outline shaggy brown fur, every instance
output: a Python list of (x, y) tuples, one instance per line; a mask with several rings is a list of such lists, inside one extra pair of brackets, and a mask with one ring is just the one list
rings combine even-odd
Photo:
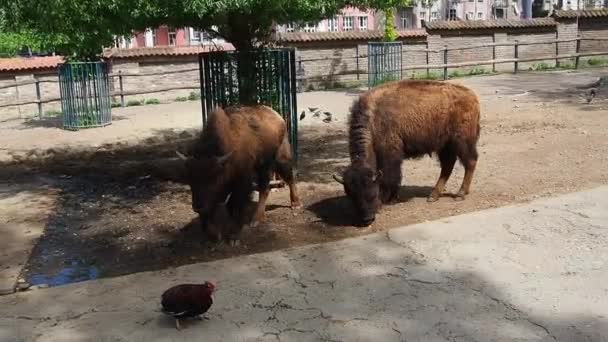
[(471, 90), (463, 86), (439, 81), (405, 80), (381, 85), (363, 94), (352, 106), (349, 121), (349, 147), (351, 164), (342, 177), (334, 176), (335, 179), (344, 184), (345, 192), (353, 201), (363, 223), (368, 224), (374, 221), (376, 213), (382, 203), (389, 203), (396, 199), (401, 181), (401, 164), (403, 159), (417, 158), (437, 152), (441, 165), (441, 174), (428, 201), (436, 201), (440, 196), (458, 158), (465, 168), (465, 176), (457, 198), (463, 199), (469, 191), (478, 156), (476, 146), (480, 132), (480, 105), (477, 95)]
[(209, 116), (207, 124), (186, 162), (186, 167), (191, 188), (193, 210), (199, 213), (204, 228), (219, 205), (223, 204), (229, 196), (226, 207), (231, 218), (236, 224), (227, 225), (237, 227), (229, 232), (227, 237), (235, 241), (246, 220), (245, 210), (253, 191), (253, 182), (257, 182), (260, 193), (258, 205), (253, 221), (253, 225), (264, 220), (265, 204), (270, 191), (269, 183), (273, 170), (289, 185), (292, 209), (301, 206), (292, 169), (292, 159), (291, 148), (287, 138), (285, 121), (277, 112), (266, 106), (258, 105), (256, 106), (234, 106), (223, 109), (218, 108)]

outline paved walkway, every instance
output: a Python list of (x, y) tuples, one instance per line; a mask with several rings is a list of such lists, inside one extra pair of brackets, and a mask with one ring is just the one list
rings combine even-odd
[[(537, 201), (531, 204), (501, 208), (395, 229), (385, 233), (331, 243), (152, 272), (40, 290), (0, 297), (0, 341), (355, 341), (608, 341), (608, 185), (593, 190)], [(173, 321), (158, 313), (160, 293), (175, 283), (207, 280), (214, 279), (219, 287), (208, 321), (184, 322), (182, 331), (176, 331)]]

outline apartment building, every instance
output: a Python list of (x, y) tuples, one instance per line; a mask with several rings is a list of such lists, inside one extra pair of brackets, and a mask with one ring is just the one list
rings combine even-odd
[(357, 8), (351, 7), (347, 7), (342, 10), (340, 14), (332, 18), (326, 19), (319, 22), (296, 24), (298, 23), (290, 23), (283, 25), (277, 25), (276, 30), (281, 33), (288, 32), (333, 32), (356, 31), (372, 31), (378, 29), (377, 11), (363, 11)]
[(153, 29), (149, 29), (143, 32), (136, 32), (133, 36), (127, 37), (117, 37), (115, 41), (115, 47), (124, 48), (137, 48), (144, 47), (167, 46), (184, 46), (207, 45), (220, 44), (225, 42), (223, 39), (214, 37), (207, 32), (195, 29), (190, 27), (184, 28), (173, 28), (163, 25)]

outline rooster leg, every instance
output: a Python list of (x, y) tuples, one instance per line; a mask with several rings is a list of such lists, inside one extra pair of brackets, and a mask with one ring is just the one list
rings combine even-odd
[(180, 327), (179, 319), (176, 318), (176, 328), (177, 330), (181, 330), (181, 325)]

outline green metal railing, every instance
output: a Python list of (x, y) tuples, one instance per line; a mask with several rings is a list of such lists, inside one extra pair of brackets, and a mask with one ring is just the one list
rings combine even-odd
[(402, 68), (402, 42), (368, 42), (368, 87), (370, 88), (383, 83), (402, 79), (403, 75)]
[[(244, 52), (236, 51), (216, 51), (199, 55), (199, 65), (201, 84), (201, 97), (203, 117), (203, 122), (206, 122), (208, 113), (218, 106), (225, 106), (243, 103), (256, 103), (268, 105), (282, 115), (287, 125), (289, 141), (293, 150), (294, 159), (298, 160), (298, 140), (296, 86), (295, 49), (291, 48), (283, 48), (279, 49), (267, 49)], [(247, 70), (239, 69), (239, 63), (247, 63)]]
[(107, 67), (106, 63), (100, 62), (84, 62), (80, 63), (65, 63), (59, 67), (59, 80), (63, 121), (63, 129), (76, 130), (84, 128), (99, 127), (105, 126), (111, 124), (111, 105)]

